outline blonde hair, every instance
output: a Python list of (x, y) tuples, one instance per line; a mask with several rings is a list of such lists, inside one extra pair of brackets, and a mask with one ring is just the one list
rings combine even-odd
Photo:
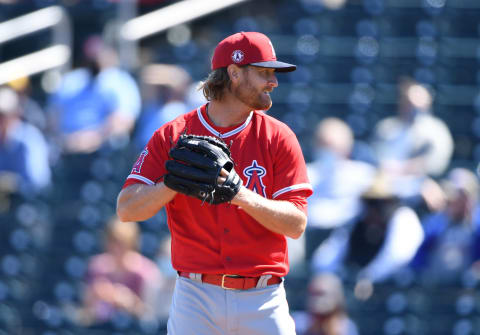
[(347, 156), (350, 154), (354, 141), (354, 136), (352, 131), (348, 124), (342, 120), (338, 118), (334, 117), (327, 117), (320, 122), (317, 126), (316, 133), (316, 141), (340, 154), (343, 156)]
[(208, 101), (217, 100), (221, 100), (223, 97), (225, 88), (230, 88), (231, 82), (229, 75), (226, 68), (220, 68), (211, 72), (206, 79), (201, 85), (201, 87), (203, 94)]
[(123, 245), (129, 249), (136, 249), (138, 245), (139, 229), (137, 222), (121, 222), (117, 217), (113, 217), (109, 222), (106, 229), (106, 241), (115, 241)]
[[(231, 85), (231, 80), (226, 66), (222, 68), (219, 68), (210, 72), (208, 76), (205, 80), (200, 86), (202, 90), (204, 97), (209, 101), (216, 100), (221, 101), (225, 93), (225, 89), (230, 89)], [(248, 65), (235, 65), (242, 70), (247, 69)]]

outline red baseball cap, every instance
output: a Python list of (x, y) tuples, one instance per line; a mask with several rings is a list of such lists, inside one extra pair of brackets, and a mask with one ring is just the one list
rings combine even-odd
[(250, 65), (269, 68), (274, 68), (276, 72), (290, 72), (296, 70), (296, 65), (286, 63), (278, 61), (272, 44), (269, 38), (264, 34), (256, 32), (240, 32), (227, 37), (219, 43), (215, 49), (212, 60), (212, 70), (225, 67), (231, 64), (244, 65)]

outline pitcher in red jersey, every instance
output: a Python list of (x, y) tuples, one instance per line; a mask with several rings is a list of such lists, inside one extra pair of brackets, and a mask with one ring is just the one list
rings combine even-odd
[[(298, 239), (305, 230), (307, 218), (307, 197), (313, 193), (307, 177), (304, 157), (296, 136), (288, 126), (265, 113), (272, 105), (270, 94), (278, 85), (276, 73), (294, 71), (297, 66), (278, 61), (272, 44), (268, 37), (258, 32), (242, 32), (227, 37), (217, 45), (212, 60), (212, 71), (201, 87), (208, 103), (164, 125), (155, 132), (131, 171), (117, 200), (117, 213), (123, 221), (145, 221), (165, 206), (172, 239), (172, 265), (179, 273), (168, 324), (168, 333), (172, 335), (191, 334), (194, 328), (196, 334), (295, 334), (295, 327), (289, 312), (282, 279), (288, 272), (287, 237)], [(169, 151), (182, 133), (214, 136), (223, 139), (230, 147), (236, 170), (244, 184), (230, 203), (212, 205), (174, 191), (164, 185), (162, 177), (166, 174), (165, 163), (169, 159)]]

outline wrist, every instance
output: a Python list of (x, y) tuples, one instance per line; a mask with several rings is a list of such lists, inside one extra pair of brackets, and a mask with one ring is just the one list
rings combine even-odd
[(169, 187), (162, 181), (162, 182), (155, 184), (155, 187), (159, 190), (164, 192), (169, 195), (173, 197), (174, 196), (178, 193), (177, 191)]
[(238, 206), (241, 206), (247, 203), (246, 198), (247, 200), (247, 194), (249, 191), (246, 187), (242, 185), (239, 191), (232, 200), (231, 203)]

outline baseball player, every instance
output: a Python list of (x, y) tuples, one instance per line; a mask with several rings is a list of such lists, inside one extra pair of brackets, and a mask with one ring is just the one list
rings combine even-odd
[[(134, 165), (117, 199), (117, 213), (123, 221), (145, 221), (165, 206), (172, 239), (172, 264), (178, 275), (167, 327), (169, 335), (262, 334), (295, 334), (294, 322), (290, 316), (282, 279), (288, 271), (287, 237), (297, 239), (303, 234), (306, 225), (307, 197), (313, 193), (307, 177), (304, 158), (295, 135), (287, 125), (264, 113), (273, 105), (270, 94), (278, 85), (276, 73), (295, 71), (295, 65), (277, 61), (273, 45), (266, 35), (256, 32), (242, 32), (227, 37), (216, 46), (211, 65), (213, 70), (203, 84), (203, 91), (208, 103), (164, 125), (156, 131)], [(225, 144), (219, 149), (207, 149), (215, 139)], [(198, 134), (209, 139), (207, 143), (195, 138)], [(209, 157), (215, 157), (212, 164)]]

